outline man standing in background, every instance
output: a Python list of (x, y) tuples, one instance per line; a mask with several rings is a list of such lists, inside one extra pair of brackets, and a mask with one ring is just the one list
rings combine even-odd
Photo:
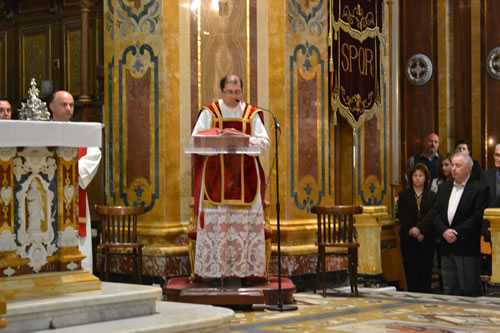
[(11, 105), (10, 104), (6, 99), (0, 98), (0, 119), (10, 120), (12, 115), (11, 109)]
[(429, 133), (425, 138), (423, 143), (424, 149), (422, 153), (410, 157), (406, 165), (406, 169), (404, 181), (404, 187), (407, 188), (408, 186), (407, 171), (417, 164), (420, 163), (424, 164), (428, 169), (430, 173), (430, 183), (435, 178), (437, 178), (437, 167), (440, 157), (438, 151), (440, 142), (439, 137), (436, 133)]
[[(87, 257), (82, 260), (82, 267), (91, 273), (93, 270), (92, 245), (91, 222), (87, 198), (85, 190), (94, 177), (97, 172), (102, 153), (98, 147), (79, 148), (78, 175), (79, 173), (79, 207), (78, 218), (79, 250)], [(68, 92), (63, 90), (55, 92), (49, 105), (52, 112), (52, 121), (70, 121), (73, 115), (74, 109), (74, 97)]]
[(471, 172), (473, 163), (471, 157), (465, 153), (456, 153), (452, 159), (452, 173), (453, 179), (439, 185), (436, 201), (433, 210), (433, 223), (438, 235), (442, 236), (440, 248), (442, 257), (441, 262), (444, 293), (450, 295), (473, 296), (482, 296), (480, 275), (481, 270), (480, 259), (480, 240), (483, 212), (487, 205), (488, 195), (487, 188), (479, 181), (471, 179)]

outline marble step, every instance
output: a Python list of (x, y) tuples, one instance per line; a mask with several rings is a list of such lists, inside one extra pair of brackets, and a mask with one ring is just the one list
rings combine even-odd
[(78, 292), (56, 296), (40, 297), (9, 301), (7, 303), (7, 310), (3, 318), (7, 320), (8, 326), (2, 329), (2, 333), (11, 332), (27, 332), (100, 322), (112, 321), (126, 318), (146, 316), (156, 313), (157, 301), (161, 299), (162, 293), (161, 288), (141, 285), (102, 282), (102, 289), (97, 291)]
[[(157, 301), (156, 313), (150, 315), (124, 319), (67, 327), (59, 331), (66, 333), (86, 333), (91, 332), (95, 333), (99, 332), (114, 333), (156, 333), (160, 332), (177, 333), (224, 333), (229, 332), (230, 324), (234, 316), (233, 310), (225, 308), (208, 305), (203, 305)], [(42, 330), (38, 333), (54, 333), (54, 330)]]

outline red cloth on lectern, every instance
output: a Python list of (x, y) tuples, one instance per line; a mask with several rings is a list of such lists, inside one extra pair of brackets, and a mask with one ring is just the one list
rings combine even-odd
[[(85, 237), (86, 235), (86, 199), (87, 201), (86, 194), (86, 190), (81, 188), (82, 187), (78, 186), (79, 190), (78, 203), (78, 232), (79, 236)], [(78, 153), (79, 159), (86, 155), (87, 151), (87, 147), (81, 147), (83, 148), (79, 148)]]

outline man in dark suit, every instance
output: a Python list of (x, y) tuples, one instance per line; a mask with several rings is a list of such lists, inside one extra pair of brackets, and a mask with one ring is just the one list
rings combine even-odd
[[(494, 161), (495, 167), (487, 170), (483, 172), (482, 179), (483, 183), (488, 187), (489, 191), (489, 197), (488, 208), (500, 208), (500, 144), (497, 144), (495, 148), (494, 157)], [(485, 239), (487, 242), (491, 241), (490, 231), (488, 229), (490, 225), (489, 221), (485, 220), (483, 224), (483, 232)]]
[(456, 153), (452, 159), (452, 173), (453, 179), (444, 183), (439, 186), (436, 200), (433, 210), (433, 222), (438, 235), (442, 235), (441, 244), (443, 284), (444, 293), (451, 295), (481, 296), (480, 263), (480, 240), (483, 212), (488, 202), (488, 191), (482, 182), (470, 178), (473, 163), (471, 157), (464, 153)]
[(495, 148), (494, 157), (494, 161), (495, 167), (487, 170), (483, 172), (483, 182), (488, 186), (489, 190), (489, 199), (488, 208), (500, 208), (500, 144), (497, 144)]

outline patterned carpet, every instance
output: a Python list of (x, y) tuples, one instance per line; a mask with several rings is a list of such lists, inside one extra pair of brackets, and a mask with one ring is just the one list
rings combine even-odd
[(396, 292), (391, 290), (383, 291), (375, 291), (368, 289), (361, 290), (360, 297), (353, 297), (344, 293), (344, 290), (330, 290), (327, 299), (311, 293), (298, 293), (294, 295), (298, 306), (298, 310), (289, 312), (258, 311), (248, 312), (237, 312), (231, 326), (231, 332), (312, 332), (316, 333), (325, 332), (367, 332), (371, 333), (416, 332), (500, 332), (500, 298), (494, 298), (482, 297), (478, 298), (456, 297), (441, 295)]

